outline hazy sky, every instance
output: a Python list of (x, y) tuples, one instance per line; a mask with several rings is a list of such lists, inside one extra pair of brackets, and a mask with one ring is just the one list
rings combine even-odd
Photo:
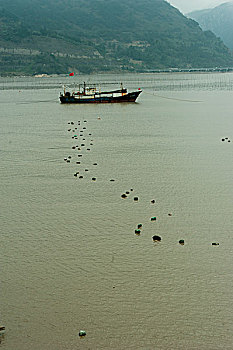
[(176, 7), (183, 13), (191, 12), (192, 11), (207, 8), (212, 8), (219, 5), (219, 4), (227, 2), (229, 2), (232, 0), (166, 0), (170, 3), (175, 7)]

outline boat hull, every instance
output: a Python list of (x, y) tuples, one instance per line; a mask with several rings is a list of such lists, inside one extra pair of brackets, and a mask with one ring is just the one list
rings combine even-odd
[(137, 98), (142, 91), (140, 90), (138, 91), (119, 96), (96, 96), (88, 98), (87, 97), (83, 98), (81, 95), (81, 97), (77, 97), (72, 95), (68, 96), (64, 95), (60, 95), (60, 102), (64, 104), (73, 104), (94, 103), (120, 103), (135, 102)]

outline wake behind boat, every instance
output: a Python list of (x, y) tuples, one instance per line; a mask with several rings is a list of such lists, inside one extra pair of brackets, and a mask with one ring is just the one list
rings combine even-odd
[(124, 89), (122, 83), (120, 89), (108, 91), (101, 91), (101, 89), (97, 89), (95, 85), (87, 87), (85, 82), (79, 85), (78, 91), (72, 91), (74, 92), (67, 91), (64, 87), (64, 92), (60, 94), (60, 103), (66, 103), (70, 104), (75, 103), (114, 103), (131, 102), (135, 102), (138, 97), (142, 91), (141, 88), (133, 92), (128, 92), (125, 88)]

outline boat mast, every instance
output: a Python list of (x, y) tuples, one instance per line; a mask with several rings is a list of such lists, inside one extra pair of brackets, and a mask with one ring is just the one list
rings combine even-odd
[(120, 85), (121, 87), (122, 97), (123, 95), (123, 84), (122, 81)]
[(85, 95), (86, 91), (86, 83), (84, 81), (83, 88), (83, 92)]

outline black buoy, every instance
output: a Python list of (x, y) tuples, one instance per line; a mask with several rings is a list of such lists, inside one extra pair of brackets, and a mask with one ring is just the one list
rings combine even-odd
[(213, 241), (212, 246), (219, 246), (220, 244), (216, 242), (214, 242)]
[(71, 156), (68, 156), (68, 159), (71, 159)]
[(110, 179), (110, 182), (114, 182), (115, 180), (114, 179)]
[(139, 230), (142, 226), (142, 224), (138, 224), (137, 226)]
[(93, 165), (97, 165), (97, 163), (93, 163)]
[(92, 181), (96, 181), (96, 178), (94, 177), (93, 176)]
[(152, 201), (151, 199), (151, 203), (154, 204), (155, 202), (154, 198)]
[(82, 157), (82, 154), (78, 154), (78, 157)]
[(131, 192), (127, 191), (126, 190), (126, 194), (129, 194)]
[(86, 336), (86, 331), (82, 330), (79, 331), (79, 336), (82, 337)]
[(76, 149), (76, 146), (72, 146), (72, 149)]
[(157, 218), (155, 217), (151, 217), (151, 221), (156, 221)]
[(126, 197), (127, 199), (127, 195), (126, 194), (122, 194), (121, 197), (125, 199)]
[(77, 175), (79, 174), (75, 173), (74, 176), (77, 177)]
[(138, 197), (134, 197), (134, 201), (138, 201), (140, 199)]
[(222, 139), (222, 141), (225, 141), (225, 139)]
[(81, 174), (79, 177), (80, 179), (84, 177), (82, 176)]
[(81, 162), (79, 161), (77, 161), (76, 164), (81, 164)]
[(135, 229), (135, 234), (140, 235), (141, 231), (140, 229)]
[(132, 192), (133, 190), (131, 187), (130, 191)]
[(179, 244), (182, 245), (184, 245), (184, 240), (182, 238), (180, 241), (179, 239)]
[(85, 169), (86, 172), (90, 170), (86, 169)]
[(161, 237), (157, 235), (154, 235), (152, 238), (153, 241), (156, 242), (160, 242), (161, 241)]
[(90, 148), (87, 148), (87, 151), (90, 151)]

